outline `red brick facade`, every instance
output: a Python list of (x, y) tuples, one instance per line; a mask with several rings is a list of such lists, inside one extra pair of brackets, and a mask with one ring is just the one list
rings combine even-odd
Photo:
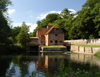
[(37, 28), (36, 33), (36, 37), (39, 37), (41, 44), (42, 45), (48, 45), (46, 46), (53, 45), (63, 45), (64, 39), (64, 34), (61, 29), (57, 26), (56, 25), (52, 26), (53, 25), (49, 24), (48, 23), (47, 28)]

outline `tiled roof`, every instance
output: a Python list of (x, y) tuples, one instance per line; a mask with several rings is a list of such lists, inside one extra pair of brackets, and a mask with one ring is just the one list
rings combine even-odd
[(44, 34), (48, 31), (47, 28), (37, 28), (38, 33), (39, 33), (38, 37), (41, 37), (41, 35), (46, 35)]
[(46, 25), (52, 28), (49, 29), (45, 28), (37, 28), (36, 31), (38, 31), (38, 36), (36, 37), (41, 37), (41, 35), (44, 35), (50, 33), (52, 29), (60, 29), (60, 33), (63, 33), (61, 29), (57, 26), (56, 25), (52, 26), (51, 24)]
[(59, 27), (55, 25), (49, 29), (46, 33), (47, 34), (54, 28), (59, 28)]

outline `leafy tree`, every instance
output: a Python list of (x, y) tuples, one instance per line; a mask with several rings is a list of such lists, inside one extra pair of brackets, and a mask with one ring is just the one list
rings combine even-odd
[(9, 0), (0, 0), (0, 10), (1, 12), (5, 12), (7, 10), (7, 6), (11, 5), (13, 3)]
[(51, 23), (56, 20), (60, 18), (59, 14), (55, 13), (51, 13), (53, 14), (48, 14), (46, 17), (47, 22)]
[(94, 17), (93, 21), (95, 24), (95, 30), (100, 38), (100, 3), (96, 3), (94, 6), (93, 11), (92, 9), (91, 13)]
[(38, 20), (37, 23), (38, 27), (39, 26), (41, 25), (41, 21)]
[(68, 17), (71, 15), (73, 16), (75, 14), (71, 14), (71, 11), (70, 11), (66, 8), (63, 10), (62, 11), (60, 14), (60, 16), (64, 19), (70, 18)]
[(8, 39), (10, 31), (10, 28), (6, 19), (4, 16), (4, 12), (7, 10), (7, 6), (11, 4), (11, 1), (9, 0), (0, 0), (0, 54), (5, 54), (5, 53), (7, 50), (7, 48), (5, 47), (9, 46), (9, 39)]
[(21, 45), (26, 46), (26, 45), (29, 41), (29, 35), (28, 34), (29, 26), (26, 25), (24, 21), (22, 24), (20, 33), (17, 35), (16, 39), (17, 39), (20, 44), (21, 42)]
[(10, 37), (12, 37), (14, 42), (16, 43), (17, 42), (16, 37), (20, 32), (21, 28), (21, 27), (18, 26), (11, 29)]
[(71, 30), (69, 32), (70, 37), (71, 35), (70, 40), (71, 38), (74, 39), (78, 39), (76, 38), (81, 39), (81, 38), (84, 39), (89, 39), (90, 37), (90, 39), (94, 38), (98, 38), (99, 36), (98, 37), (99, 33), (98, 35), (99, 31), (99, 26), (96, 26), (100, 24), (96, 22), (100, 21), (99, 20), (98, 18), (99, 14), (99, 7), (98, 9), (99, 5), (97, 5), (100, 1), (100, 0), (87, 0), (85, 4), (82, 6), (82, 10), (81, 10), (76, 14), (78, 14), (75, 20), (72, 25)]
[(6, 43), (7, 37), (9, 36), (10, 28), (8, 25), (6, 20), (1, 11), (0, 13), (0, 43)]
[(34, 31), (30, 33), (29, 34), (30, 37), (36, 37), (36, 29), (34, 29)]
[(87, 8), (91, 10), (96, 6), (93, 6), (97, 3), (100, 3), (100, 0), (87, 0), (86, 3), (85, 2), (83, 6), (82, 4), (82, 8)]

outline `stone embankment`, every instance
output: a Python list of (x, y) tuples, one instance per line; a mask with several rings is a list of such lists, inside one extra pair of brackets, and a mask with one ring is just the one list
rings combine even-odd
[(94, 54), (99, 51), (100, 51), (100, 48), (87, 47), (75, 46), (71, 45), (71, 50), (72, 52), (83, 53), (90, 54)]
[(64, 46), (62, 47), (40, 47), (39, 50), (43, 52), (53, 52), (51, 51), (56, 52), (58, 51), (59, 52), (63, 51), (62, 52), (67, 50), (68, 49)]

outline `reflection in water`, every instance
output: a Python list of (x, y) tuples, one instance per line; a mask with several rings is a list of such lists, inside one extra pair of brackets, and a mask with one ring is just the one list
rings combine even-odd
[(6, 77), (14, 77), (15, 75), (15, 67), (13, 63), (12, 62), (10, 66), (8, 70), (7, 68), (6, 74)]
[(100, 58), (97, 57), (90, 54), (85, 54), (77, 53), (79, 54), (73, 53), (75, 54), (71, 54), (70, 57), (71, 60), (78, 63), (83, 63), (84, 64), (89, 63), (90, 65), (94, 65), (100, 67)]
[[(70, 67), (75, 70), (78, 69), (85, 70), (83, 69), (87, 70), (91, 70), (90, 67), (91, 64), (92, 66), (95, 65), (100, 67), (100, 59), (92, 55), (86, 54), (80, 54), (72, 53), (69, 55), (65, 54), (67, 55), (64, 54), (64, 55), (60, 53), (61, 54), (55, 53), (54, 54), (52, 53), (48, 54), (48, 53), (40, 53), (39, 56), (26, 56), (21, 58), (13, 57), (10, 58), (8, 62), (7, 58), (8, 60), (7, 56), (6, 58), (0, 58), (0, 63), (2, 60), (2, 63), (6, 63), (7, 67), (6, 65), (6, 68), (3, 66), (5, 66), (4, 64), (0, 64), (0, 67), (3, 67), (4, 67), (4, 69), (2, 69), (7, 71), (2, 71), (1, 68), (0, 69), (0, 77), (4, 76), (8, 77), (6, 76), (11, 77), (28, 77), (32, 74), (33, 70), (36, 74), (36, 77), (46, 77), (42, 74), (45, 73), (50, 73), (48, 74), (53, 75), (55, 71), (57, 71), (60, 64), (61, 59), (65, 60), (64, 61), (65, 67)], [(42, 56), (40, 55), (42, 54)], [(8, 65), (9, 63), (9, 67)]]

